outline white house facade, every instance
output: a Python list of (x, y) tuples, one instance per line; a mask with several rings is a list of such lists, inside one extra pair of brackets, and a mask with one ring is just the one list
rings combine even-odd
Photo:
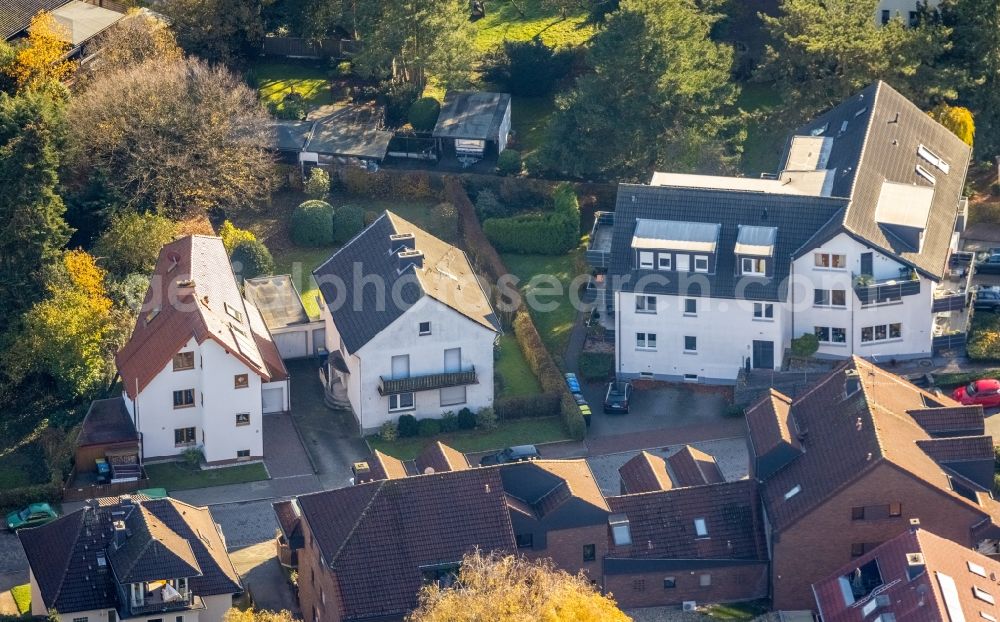
[(915, 25), (917, 21), (920, 10), (924, 7), (934, 10), (940, 5), (940, 0), (879, 0), (876, 10), (876, 19), (878, 23), (883, 25), (896, 18), (902, 19), (908, 25)]
[(598, 218), (587, 255), (593, 266), (607, 268), (605, 303), (614, 319), (617, 374), (621, 377), (709, 383), (734, 383), (741, 368), (780, 369), (792, 340), (807, 333), (817, 336), (819, 357), (838, 358), (856, 355), (880, 362), (930, 356), (941, 338), (962, 330), (968, 318), (967, 284), (948, 267), (962, 224), (962, 194), (970, 152), (967, 146), (885, 84), (877, 83), (795, 132), (787, 144), (782, 171), (772, 178), (756, 179), (656, 173), (649, 186), (620, 184), (615, 214)]
[(474, 411), (493, 404), (493, 353), (498, 330), (495, 316), (465, 254), (388, 211), (314, 272), (322, 294), (326, 341), (329, 354), (321, 375), (329, 401), (352, 410), (363, 432), (370, 432), (406, 413), (422, 420), (467, 408)]
[(160, 255), (143, 308), (131, 339), (115, 358), (123, 381), (126, 406), (142, 438), (143, 459), (173, 457), (191, 448), (200, 448), (208, 465), (263, 458), (262, 416), (289, 410), (288, 376), (277, 350), (257, 309), (241, 296), (220, 238), (190, 235), (166, 245)]

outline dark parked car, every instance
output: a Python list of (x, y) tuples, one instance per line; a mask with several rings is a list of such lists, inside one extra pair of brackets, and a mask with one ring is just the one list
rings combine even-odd
[(615, 381), (608, 384), (603, 407), (606, 414), (617, 413), (627, 414), (629, 412), (630, 400), (633, 388), (630, 382)]
[(480, 461), (480, 466), (488, 466), (492, 465), (526, 461), (538, 459), (540, 456), (538, 451), (534, 445), (520, 445), (506, 448), (496, 453), (484, 456)]
[(1000, 288), (996, 287), (982, 287), (977, 290), (974, 305), (975, 310), (986, 310), (996, 312), (1000, 312)]
[(989, 274), (1000, 274), (1000, 254), (991, 254), (976, 265), (976, 273)]

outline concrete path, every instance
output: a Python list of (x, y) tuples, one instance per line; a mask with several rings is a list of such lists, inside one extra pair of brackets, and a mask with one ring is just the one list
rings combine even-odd
[(301, 614), (294, 590), (287, 580), (285, 572), (276, 559), (274, 541), (268, 541), (230, 552), (230, 557), (246, 588), (252, 597), (256, 609), (273, 611), (288, 610), (297, 618), (301, 618)]

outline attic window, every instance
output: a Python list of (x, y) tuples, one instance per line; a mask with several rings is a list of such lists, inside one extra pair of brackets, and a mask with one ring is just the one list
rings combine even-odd
[(845, 375), (845, 397), (849, 397), (856, 393), (860, 390), (860, 379), (856, 370), (849, 370)]
[(918, 155), (927, 161), (936, 168), (947, 174), (950, 172), (950, 165), (939, 156), (925, 146), (921, 144), (917, 148)]
[(158, 315), (160, 311), (160, 307), (158, 306), (148, 312), (145, 318), (145, 322), (147, 325)]
[(611, 527), (613, 540), (616, 546), (626, 546), (632, 543), (630, 531), (629, 519), (623, 514), (613, 514), (609, 516), (609, 526)]
[(243, 317), (241, 312), (227, 302), (224, 305), (225, 311), (229, 316), (238, 321), (242, 321)]
[(971, 561), (967, 561), (967, 566), (970, 572), (984, 578), (988, 576), (984, 567)]
[(933, 185), (936, 184), (936, 179), (930, 172), (920, 165), (918, 163), (915, 167), (916, 173)]
[(980, 617), (985, 620), (989, 622), (998, 622), (996, 617), (992, 615), (982, 611), (980, 611)]
[(979, 587), (973, 586), (973, 594), (977, 599), (981, 600), (990, 604), (995, 604), (995, 600), (993, 596), (989, 593)]
[(107, 564), (107, 560), (106, 556), (103, 552), (98, 552), (96, 559), (98, 568), (104, 568)]
[(854, 114), (854, 118), (860, 116), (866, 112), (867, 111), (867, 107), (862, 107)]
[(704, 518), (696, 518), (694, 521), (695, 530), (698, 537), (708, 537), (708, 532), (706, 522)]
[(801, 492), (802, 489), (801, 485), (796, 485), (784, 494), (784, 499), (789, 500)]
[(825, 133), (829, 127), (829, 123), (826, 124), (814, 129), (809, 132), (811, 136), (819, 136)]

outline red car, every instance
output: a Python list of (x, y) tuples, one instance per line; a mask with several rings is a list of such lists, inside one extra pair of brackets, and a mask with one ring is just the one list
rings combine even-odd
[(965, 386), (955, 389), (952, 395), (952, 398), (964, 405), (977, 404), (987, 407), (991, 407), (1000, 406), (1000, 380), (992, 379), (982, 379), (976, 380)]

